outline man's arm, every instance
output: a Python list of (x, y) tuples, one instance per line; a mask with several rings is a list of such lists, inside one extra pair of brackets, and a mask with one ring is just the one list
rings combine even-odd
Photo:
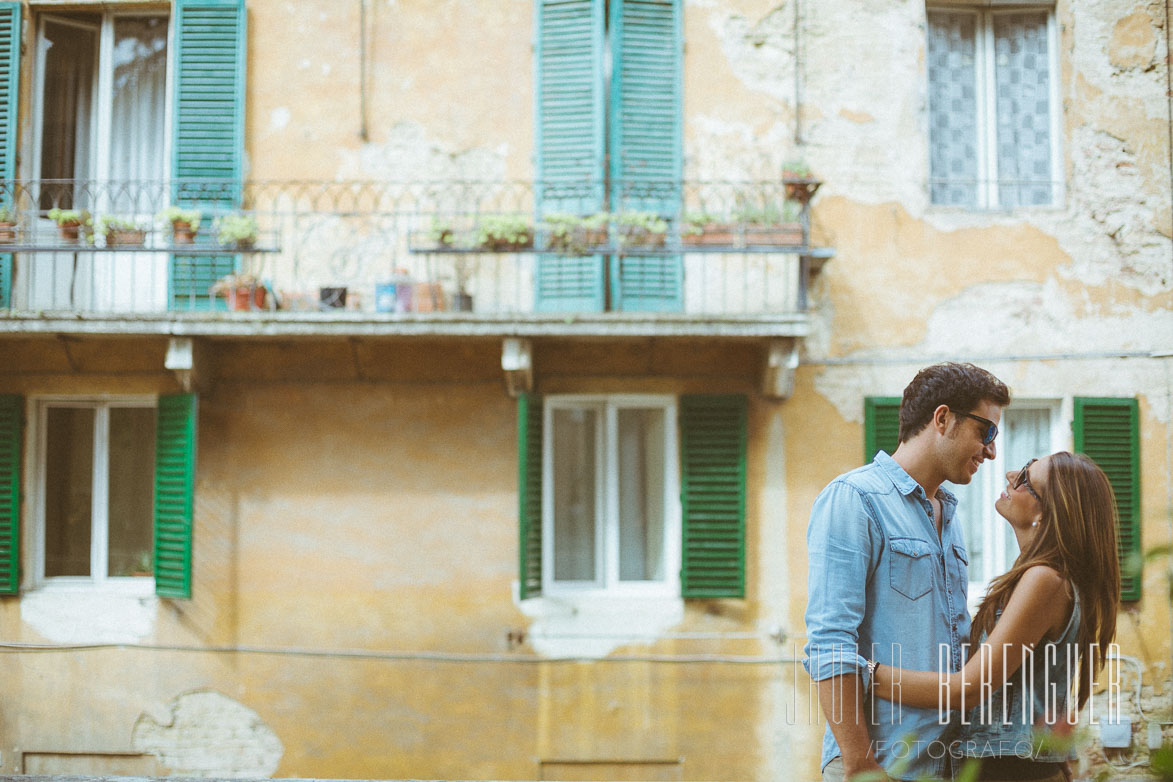
[(808, 640), (804, 665), (818, 686), (821, 707), (841, 753), (847, 774), (879, 769), (872, 750), (863, 696), (866, 661), (858, 652), (859, 628), (867, 612), (867, 584), (872, 565), (872, 538), (868, 513), (859, 492), (842, 482), (833, 482), (819, 496), (812, 507), (807, 536), (808, 554), (808, 601), (805, 619)]
[(850, 780), (852, 776), (863, 772), (884, 771), (875, 759), (864, 709), (864, 688), (862, 678), (855, 674), (846, 674), (817, 681), (820, 706), (842, 753), (845, 779)]

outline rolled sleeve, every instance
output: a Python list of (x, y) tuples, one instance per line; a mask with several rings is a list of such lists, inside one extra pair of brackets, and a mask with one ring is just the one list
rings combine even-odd
[(864, 617), (867, 600), (867, 587), (873, 559), (871, 521), (863, 498), (855, 488), (841, 481), (834, 481), (820, 494), (813, 505), (807, 535), (808, 557), (808, 600), (805, 618), (808, 641), (805, 647), (804, 667), (813, 680), (820, 681), (836, 675), (858, 674), (864, 677), (864, 686), (868, 686), (865, 658), (859, 654), (859, 630)]

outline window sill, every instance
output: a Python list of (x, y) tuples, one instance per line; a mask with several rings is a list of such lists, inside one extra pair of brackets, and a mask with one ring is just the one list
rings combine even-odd
[(531, 598), (517, 603), (522, 612), (532, 619), (528, 634), (531, 645), (542, 657), (604, 658), (618, 647), (636, 643), (651, 644), (663, 633), (680, 623), (684, 617), (684, 600), (677, 595), (658, 594), (636, 591), (585, 591), (563, 592)]
[(148, 583), (121, 583), (108, 581), (100, 585), (87, 581), (50, 581), (33, 590), (21, 594), (20, 602), (21, 620), (42, 636), (55, 643), (86, 644), (136, 643), (153, 634), (155, 629), (158, 600), (154, 593), (154, 579), (132, 579)]

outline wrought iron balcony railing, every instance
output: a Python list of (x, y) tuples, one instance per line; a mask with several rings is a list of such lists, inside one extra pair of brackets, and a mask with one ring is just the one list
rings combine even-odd
[[(61, 180), (0, 182), (0, 218), (9, 216), (12, 227), (0, 220), (0, 314), (79, 313), (114, 317), (199, 310), (223, 318), (240, 309), (278, 319), (288, 314), (362, 312), (374, 319), (459, 312), (496, 318), (540, 312), (669, 312), (700, 316), (772, 316), (804, 313), (808, 270), (831, 253), (809, 246), (809, 198), (818, 184), (812, 181), (639, 183), (617, 188), (613, 183), (451, 182), (104, 182)], [(161, 213), (170, 206), (199, 210), (201, 220), (194, 236), (174, 234)], [(239, 234), (221, 235), (229, 215), (252, 217), (257, 232), (251, 241), (238, 242)], [(71, 209), (82, 222), (73, 238), (61, 233)]]

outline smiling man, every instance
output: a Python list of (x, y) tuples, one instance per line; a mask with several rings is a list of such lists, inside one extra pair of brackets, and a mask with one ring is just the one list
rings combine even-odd
[[(948, 726), (935, 709), (921, 709), (867, 697), (871, 679), (867, 661), (920, 670), (961, 669), (963, 644), (969, 635), (967, 555), (959, 524), (953, 522), (956, 500), (941, 483), (968, 484), (983, 462), (994, 457), (1001, 411), (1010, 402), (1008, 387), (990, 373), (971, 364), (943, 363), (922, 369), (904, 391), (899, 416), (899, 445), (892, 456), (880, 450), (871, 463), (834, 479), (813, 504), (808, 532), (808, 584), (806, 669), (817, 683), (821, 707), (827, 720), (821, 763), (824, 782), (836, 782), (862, 772), (884, 770), (898, 779), (951, 778)], [(948, 661), (937, 657), (942, 644), (950, 650)]]

